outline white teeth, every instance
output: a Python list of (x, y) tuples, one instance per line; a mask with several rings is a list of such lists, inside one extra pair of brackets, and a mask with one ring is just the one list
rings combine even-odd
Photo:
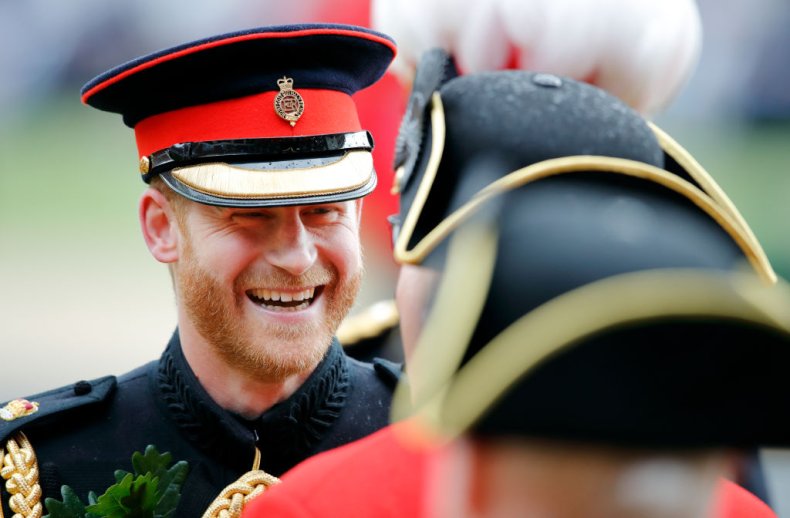
[(313, 296), (314, 292), (314, 288), (310, 288), (301, 292), (293, 294), (292, 300), (297, 301), (305, 300), (307, 299), (311, 299)]
[(314, 296), (316, 288), (312, 287), (299, 292), (284, 292), (267, 289), (255, 289), (250, 291), (251, 295), (258, 299), (265, 301), (276, 301), (289, 302), (310, 301)]

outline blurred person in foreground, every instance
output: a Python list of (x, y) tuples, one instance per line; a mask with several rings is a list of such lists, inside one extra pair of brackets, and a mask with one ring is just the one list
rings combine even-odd
[[(427, 53), (417, 73), (409, 107), (399, 135), (397, 188), (401, 195), (401, 217), (395, 219), (395, 258), (402, 264), (397, 296), (409, 380), (401, 385), (398, 418), (410, 414), (402, 407), (407, 399), (417, 408), (436, 407), (434, 399), (476, 351), (463, 352), (472, 336), (478, 348), (503, 328), (545, 303), (588, 284), (633, 272), (685, 269), (713, 276), (735, 271), (748, 262), (751, 275), (769, 287), (777, 280), (761, 249), (716, 183), (697, 165), (683, 170), (683, 150), (618, 100), (597, 88), (557, 76), (511, 71), (456, 77), (451, 59), (442, 51)], [(433, 516), (442, 499), (434, 488), (447, 482), (438, 472), (456, 446), (424, 446), (421, 419), (405, 419), (361, 441), (311, 459), (285, 475), (282, 483), (252, 502), (243, 516)], [(701, 469), (720, 464), (707, 462), (708, 454), (685, 456), (683, 429), (675, 429), (665, 444), (643, 445), (670, 448), (686, 462), (691, 477), (702, 476), (697, 511), (718, 482), (717, 506), (704, 516), (771, 516), (770, 509), (739, 487), (718, 478), (724, 471)], [(479, 213), (494, 211), (503, 229), (496, 253), (487, 253), (485, 238), (448, 257), (448, 236)], [(620, 469), (621, 459), (641, 457), (632, 450), (621, 456), (599, 455), (597, 449), (568, 455), (564, 447), (555, 452), (556, 474), (545, 473), (546, 485), (571, 483), (571, 478), (562, 479), (566, 458), (601, 457), (601, 474), (591, 470), (574, 483), (574, 490), (600, 478), (602, 471)], [(577, 305), (552, 321), (552, 329), (569, 330), (575, 320), (585, 320), (584, 308)], [(554, 404), (539, 390), (534, 397), (546, 397), (548, 412), (562, 420), (564, 405)], [(569, 390), (589, 390), (572, 377), (566, 379)], [(489, 291), (495, 281), (511, 290), (500, 294)], [(672, 407), (679, 394), (668, 394), (662, 405)], [(629, 437), (628, 413), (623, 413), (623, 437)], [(638, 391), (625, 380), (622, 387), (624, 396)], [(655, 311), (672, 308), (674, 302), (664, 300)], [(617, 446), (638, 445), (604, 436)], [(507, 264), (507, 271), (492, 270), (495, 261)], [(430, 308), (431, 320), (441, 322), (426, 327), (424, 320)], [(651, 305), (650, 297), (628, 301)], [(506, 476), (517, 489), (521, 478)], [(691, 427), (688, 437), (706, 433)], [(676, 343), (690, 345), (679, 332)], [(646, 412), (655, 401), (645, 396)], [(535, 352), (542, 351), (540, 340), (534, 340)], [(490, 379), (500, 378), (498, 372), (486, 372)], [(548, 438), (564, 438), (549, 429)], [(762, 393), (756, 388), (747, 397)]]
[[(1, 476), (9, 481), (0, 497), (4, 510), (39, 517), (45, 502), (50, 513), (67, 509), (101, 515), (118, 502), (123, 515), (142, 515), (155, 509), (160, 515), (200, 516), (222, 489), (253, 467), (257, 476), (247, 480), (247, 489), (261, 490), (277, 476), (307, 457), (367, 435), (386, 424), (393, 386), (371, 366), (348, 358), (333, 334), (356, 297), (362, 273), (359, 229), (362, 200), (377, 184), (371, 156), (373, 140), (360, 124), (352, 94), (376, 82), (397, 52), (391, 38), (367, 29), (338, 25), (296, 25), (259, 28), (211, 37), (140, 57), (102, 74), (83, 86), (82, 101), (95, 108), (121, 114), (126, 125), (135, 129), (141, 179), (149, 185), (138, 202), (142, 234), (153, 258), (169, 266), (176, 295), (178, 326), (161, 358), (118, 378), (109, 375), (11, 402), (0, 411), (0, 446), (8, 452)], [(140, 477), (113, 485), (115, 470), (133, 468)], [(134, 451), (146, 453), (130, 463)]]
[[(723, 478), (733, 476), (740, 453), (762, 445), (786, 446), (790, 421), (781, 410), (788, 403), (788, 382), (784, 368), (790, 352), (790, 293), (785, 284), (770, 287), (752, 271), (730, 273), (716, 268), (677, 267), (683, 252), (726, 252), (699, 229), (665, 234), (635, 254), (633, 246), (611, 247), (625, 237), (612, 227), (602, 232), (600, 223), (616, 213), (635, 216), (625, 204), (639, 198), (651, 206), (651, 196), (664, 197), (667, 220), (655, 226), (666, 229), (683, 217), (683, 209), (665, 194), (622, 182), (620, 188), (595, 190), (570, 176), (536, 181), (532, 193), (525, 187), (505, 199), (498, 231), (482, 236), (463, 236), (448, 260), (440, 291), (423, 333), (435, 337), (450, 326), (469, 338), (458, 351), (444, 341), (417, 370), (424, 374), (443, 368), (447, 358), (461, 358), (461, 368), (423, 404), (411, 427), (399, 429), (406, 448), (420, 448), (420, 439), (434, 446), (425, 467), (424, 516), (473, 517), (549, 516), (556, 517), (645, 517), (774, 516), (764, 503)], [(444, 285), (463, 283), (473, 275), (491, 275), (484, 291), (459, 300), (458, 291)], [(475, 311), (480, 316), (467, 325), (456, 315)], [(581, 272), (572, 283), (567, 283), (569, 267)], [(494, 261), (485, 261), (485, 248), (496, 249)], [(556, 259), (558, 250), (585, 252)], [(622, 273), (596, 278), (599, 273), (622, 269)], [(586, 193), (562, 208), (581, 189)], [(576, 242), (568, 246), (558, 231)], [(631, 270), (639, 261), (648, 269)], [(559, 287), (582, 283), (565, 291)], [(589, 251), (597, 240), (600, 250)], [(556, 218), (547, 225), (546, 214)]]

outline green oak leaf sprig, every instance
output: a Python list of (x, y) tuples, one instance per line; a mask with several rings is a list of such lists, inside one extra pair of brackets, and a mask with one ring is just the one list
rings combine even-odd
[(109, 487), (102, 495), (97, 497), (93, 491), (88, 494), (88, 505), (84, 504), (72, 489), (65, 484), (61, 489), (62, 500), (47, 498), (45, 503), (48, 513), (44, 518), (173, 518), (181, 493), (181, 489), (188, 472), (188, 462), (180, 461), (171, 466), (173, 456), (169, 453), (160, 454), (154, 445), (148, 445), (144, 454), (136, 451), (132, 456), (133, 473), (118, 469), (114, 474), (116, 483)]

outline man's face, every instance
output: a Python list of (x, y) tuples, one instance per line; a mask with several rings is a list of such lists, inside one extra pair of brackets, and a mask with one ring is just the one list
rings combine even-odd
[(190, 202), (185, 204), (179, 226), (182, 238), (179, 243), (179, 259), (173, 270), (179, 301), (186, 316), (197, 331), (229, 365), (258, 379), (278, 380), (313, 368), (325, 354), (337, 327), (352, 305), (361, 283), (362, 262), (359, 238), (359, 202), (345, 202), (319, 205), (248, 209), (220, 208)]

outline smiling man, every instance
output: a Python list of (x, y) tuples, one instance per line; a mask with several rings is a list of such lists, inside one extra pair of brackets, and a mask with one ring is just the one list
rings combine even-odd
[[(171, 264), (179, 301), (179, 332), (185, 357), (212, 398), (226, 408), (248, 417), (254, 417), (298, 388), (326, 353), (337, 327), (350, 308), (360, 285), (362, 270), (359, 236), (360, 201), (352, 201), (285, 207), (240, 208), (209, 206), (181, 200), (159, 181), (142, 196), (141, 209), (144, 236), (154, 256), (162, 262)], [(175, 226), (167, 214), (167, 206), (174, 212)]]
[[(9, 452), (1, 475), (10, 482), (0, 495), (4, 511), (31, 516), (65, 506), (72, 510), (94, 503), (88, 491), (101, 495), (114, 481), (114, 470), (130, 470), (132, 453), (152, 445), (189, 465), (166, 475), (155, 471), (152, 452), (134, 462), (135, 472), (154, 471), (159, 483), (112, 488), (113, 500), (122, 504), (125, 515), (148, 512), (134, 507), (136, 492), (153, 492), (157, 515), (200, 516), (224, 488), (252, 468), (276, 476), (309, 456), (364, 436), (386, 425), (393, 386), (387, 370), (347, 358), (333, 334), (357, 295), (363, 269), (359, 235), (362, 200), (377, 185), (371, 154), (373, 139), (360, 125), (352, 95), (380, 79), (396, 53), (390, 38), (366, 29), (336, 25), (303, 25), (260, 28), (207, 38), (132, 60), (93, 79), (81, 90), (84, 104), (122, 115), (124, 123), (135, 131), (142, 179), (149, 185), (140, 198), (139, 215), (144, 240), (155, 259), (169, 266), (176, 295), (178, 327), (160, 359), (117, 378), (110, 376), (13, 401), (0, 410), (0, 447)], [(250, 488), (266, 484), (249, 480)]]

